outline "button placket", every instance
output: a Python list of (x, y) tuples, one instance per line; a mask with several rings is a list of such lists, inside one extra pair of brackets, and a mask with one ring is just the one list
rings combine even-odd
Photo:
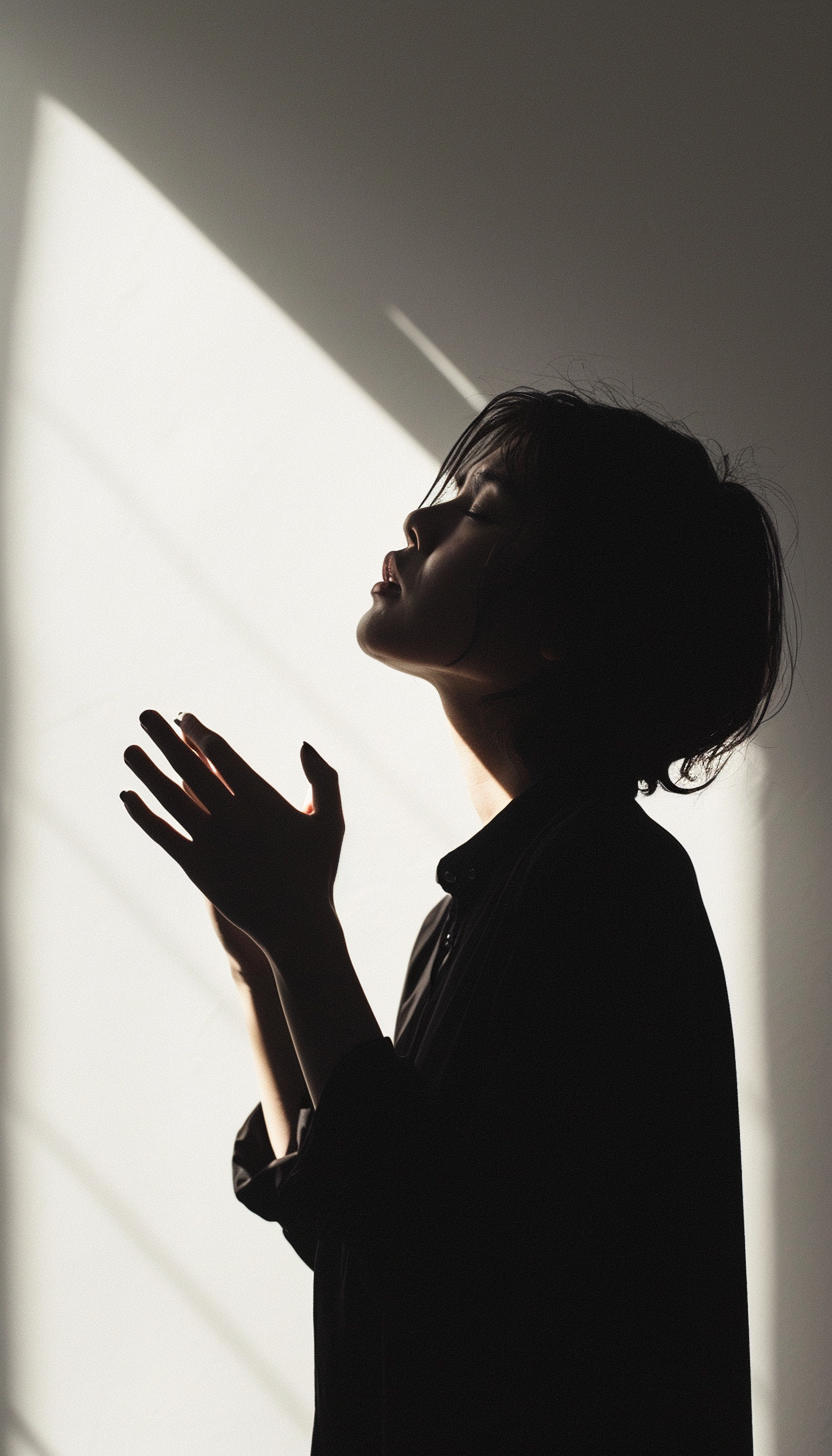
[(433, 995), (439, 982), (443, 979), (447, 962), (452, 950), (456, 933), (457, 907), (455, 901), (451, 906), (445, 929), (442, 934), (439, 944), (439, 950), (431, 974), (430, 981), (429, 996)]

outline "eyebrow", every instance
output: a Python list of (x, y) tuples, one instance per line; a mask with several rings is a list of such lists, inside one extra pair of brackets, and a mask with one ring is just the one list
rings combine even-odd
[(508, 475), (498, 467), (493, 466), (485, 468), (475, 467), (464, 472), (461, 485), (457, 476), (458, 489), (464, 489), (470, 480), (480, 485), (487, 482), (493, 483), (501, 487), (509, 489)]

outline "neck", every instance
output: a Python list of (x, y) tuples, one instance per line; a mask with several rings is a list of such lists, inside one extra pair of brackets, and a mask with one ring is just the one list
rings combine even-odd
[(481, 822), (485, 825), (533, 782), (533, 775), (496, 743), (493, 723), (487, 723), (481, 705), (476, 699), (463, 703), (456, 699), (451, 700), (442, 695), (444, 708), (459, 757), (470, 799)]
[(451, 722), (451, 734), (460, 759), (469, 797), (482, 824), (486, 824), (508, 804), (523, 788), (515, 787), (513, 793), (483, 762)]
[(470, 799), (481, 822), (485, 824), (540, 778), (560, 780), (565, 788), (587, 777), (590, 764), (586, 746), (578, 743), (574, 733), (567, 732), (556, 719), (549, 722), (538, 752), (529, 763), (522, 763), (506, 747), (510, 729), (517, 727), (517, 703), (509, 700), (498, 706), (491, 696), (469, 685), (467, 689), (456, 680), (451, 687), (442, 682), (435, 682), (460, 760)]

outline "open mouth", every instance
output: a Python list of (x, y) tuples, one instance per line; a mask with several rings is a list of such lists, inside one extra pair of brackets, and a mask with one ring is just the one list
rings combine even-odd
[(395, 570), (395, 561), (393, 552), (389, 552), (384, 560), (383, 567), (383, 582), (388, 585), (394, 586), (401, 591), (401, 584)]
[(373, 586), (372, 591), (373, 595), (396, 595), (401, 593), (401, 585), (396, 574), (395, 568), (394, 553), (390, 551), (384, 559), (382, 571), (382, 580)]

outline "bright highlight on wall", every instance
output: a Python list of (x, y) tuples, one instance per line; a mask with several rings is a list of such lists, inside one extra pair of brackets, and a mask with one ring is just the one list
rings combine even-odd
[[(357, 967), (385, 1031), (391, 1030), (407, 954), (422, 917), (440, 895), (432, 877), (438, 857), (477, 829), (432, 691), (364, 659), (353, 639), (386, 550), (401, 543), (401, 520), (428, 489), (436, 463), (256, 287), (97, 135), (55, 101), (43, 100), (39, 116), (17, 324), (7, 467), (8, 565), (13, 662), (12, 807), (9, 855), (13, 1032), (12, 1101), (13, 1451), (69, 1456), (288, 1456), (307, 1451), (311, 1424), (311, 1276), (279, 1234), (235, 1205), (228, 1176), (231, 1138), (257, 1096), (233, 990), (196, 890), (128, 820), (117, 795), (131, 780), (120, 759), (144, 707), (194, 710), (299, 805), (306, 795), (297, 751), (306, 737), (340, 769), (348, 831), (337, 899)], [(769, 1400), (770, 1164), (757, 936), (759, 753), (700, 801), (648, 805), (691, 847), (729, 974), (740, 1057), (760, 1450)]]

